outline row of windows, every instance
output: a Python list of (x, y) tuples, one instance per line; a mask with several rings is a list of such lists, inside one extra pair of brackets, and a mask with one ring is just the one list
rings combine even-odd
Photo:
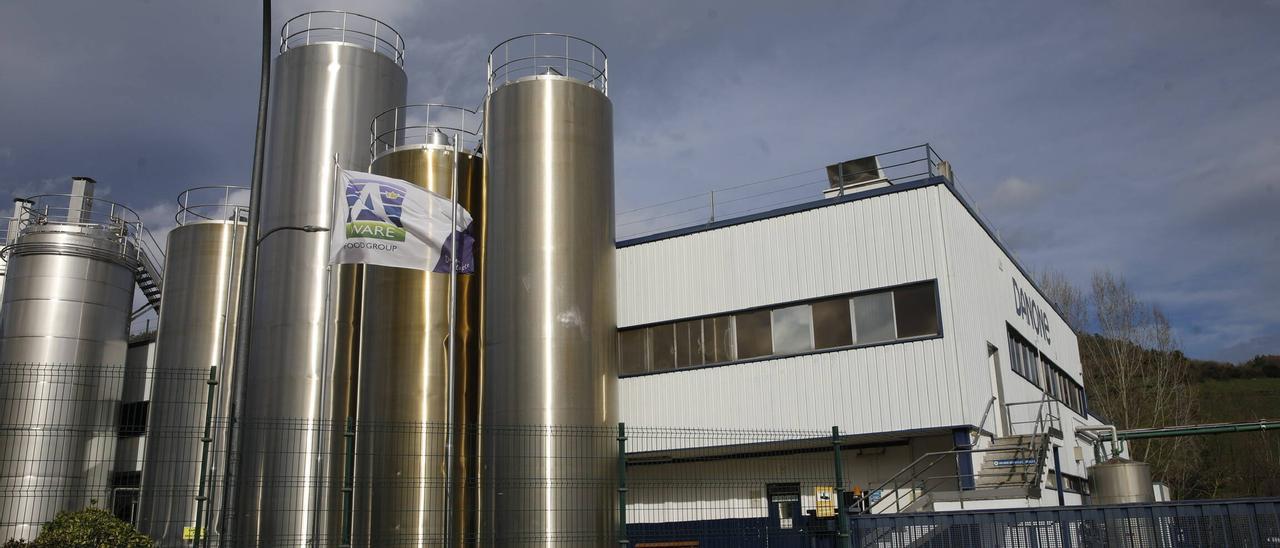
[(687, 320), (619, 331), (619, 362), (622, 375), (649, 373), (770, 356), (796, 354), (815, 350), (881, 343), (939, 334), (940, 328), (935, 281), (930, 281), (886, 290), (828, 298), (767, 309), (759, 309), (715, 317)]
[(1041, 354), (1037, 348), (1010, 326), (1007, 327), (1012, 370), (1042, 389), (1052, 397), (1061, 402), (1082, 416), (1086, 415), (1086, 401), (1083, 387), (1049, 359)]

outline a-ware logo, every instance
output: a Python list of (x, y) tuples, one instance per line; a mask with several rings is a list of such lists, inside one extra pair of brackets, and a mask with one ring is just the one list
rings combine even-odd
[(371, 238), (404, 242), (406, 235), (401, 219), (405, 190), (395, 185), (379, 182), (347, 181), (345, 192), (348, 209), (346, 224), (346, 233), (348, 238)]

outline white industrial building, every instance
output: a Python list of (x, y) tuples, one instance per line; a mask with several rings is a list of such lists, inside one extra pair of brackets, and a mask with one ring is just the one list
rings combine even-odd
[[(1061, 471), (1066, 504), (1081, 504), (1085, 498), (1086, 468), (1096, 462), (1095, 436), (1075, 429), (1103, 424), (1087, 411), (1076, 337), (1055, 309), (953, 185), (946, 165), (908, 181), (875, 180), (833, 189), (812, 202), (617, 243), (621, 416), (628, 427), (754, 431), (758, 443), (738, 444), (691, 435), (649, 440), (629, 451), (629, 481), (658, 483), (684, 477), (725, 486), (685, 499), (651, 489), (628, 501), (628, 521), (656, 522), (769, 517), (785, 525), (789, 514), (801, 516), (816, 507), (814, 488), (830, 484), (830, 475), (805, 466), (829, 466), (831, 442), (768, 442), (789, 429), (839, 427), (846, 490), (867, 489), (875, 511), (1057, 505), (1056, 472)], [(915, 459), (959, 448), (927, 472), (884, 486)], [(1043, 451), (1033, 440), (1047, 435), (1051, 445)], [(980, 451), (962, 452), (971, 441)], [(762, 478), (757, 486), (740, 478)]]

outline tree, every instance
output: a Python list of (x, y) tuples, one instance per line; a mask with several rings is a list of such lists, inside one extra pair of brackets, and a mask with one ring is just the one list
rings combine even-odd
[[(1089, 405), (1122, 429), (1158, 427), (1193, 423), (1197, 414), (1197, 399), (1192, 381), (1190, 361), (1180, 352), (1171, 326), (1159, 307), (1142, 302), (1122, 277), (1105, 271), (1093, 274), (1089, 294), (1085, 294), (1059, 274), (1041, 274), (1042, 288), (1062, 311), (1068, 324), (1077, 332)], [(1197, 462), (1194, 438), (1173, 438), (1134, 442), (1130, 448), (1130, 457), (1150, 463), (1154, 475), (1179, 493), (1189, 490), (1195, 481)], [(1097, 331), (1089, 334), (1089, 326)]]

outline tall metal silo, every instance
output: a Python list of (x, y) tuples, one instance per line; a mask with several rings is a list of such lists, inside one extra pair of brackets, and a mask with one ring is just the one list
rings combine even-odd
[(603, 546), (614, 543), (616, 451), (611, 433), (617, 416), (613, 152), (612, 107), (607, 95), (607, 63), (603, 51), (589, 42), (562, 34), (524, 35), (504, 42), (490, 52), (483, 146), (487, 180), (482, 300), (482, 399), (482, 544)]
[(233, 534), (236, 546), (334, 546), (339, 535), (344, 423), (352, 414), (349, 390), (354, 386), (354, 357), (359, 307), (359, 269), (349, 266), (330, 269), (327, 265), (335, 154), (344, 168), (363, 170), (369, 166), (368, 123), (376, 114), (405, 103), (406, 89), (402, 38), (386, 24), (357, 14), (338, 12), (313, 12), (290, 19), (281, 30), (281, 49), (273, 70), (264, 174), (258, 211), (257, 264), (247, 363), (242, 366), (239, 447), (239, 465), (235, 478)]
[[(14, 198), (13, 212), (11, 217), (0, 217), (0, 249), (16, 241), (25, 213), (29, 208), (30, 202), (23, 198)], [(0, 306), (3, 302), (4, 279), (7, 269), (7, 253), (0, 253)]]
[(122, 205), (92, 197), (92, 179), (76, 177), (73, 195), (36, 195), (26, 207), (18, 238), (5, 249), (8, 263), (3, 304), (0, 308), (0, 424), (6, 426), (0, 434), (0, 513), (0, 538), (35, 538), (43, 524), (64, 510), (80, 509), (93, 504), (105, 509), (111, 505), (111, 475), (117, 430), (116, 418), (122, 392), (129, 323), (136, 282), (146, 278), (160, 282), (146, 251), (158, 252), (135, 212)]
[[(162, 300), (164, 304), (159, 320), (148, 433), (138, 517), (139, 529), (156, 539), (160, 547), (190, 546), (191, 540), (183, 537), (194, 530), (206, 531), (211, 542), (221, 538), (216, 516), (225, 493), (223, 479), (228, 446), (227, 425), (231, 402), (237, 296), (246, 225), (247, 188), (219, 186), (194, 188), (179, 194), (175, 228), (169, 233)], [(208, 446), (201, 440), (209, 433)]]
[[(360, 377), (356, 428), (355, 491), (352, 547), (439, 546), (444, 544), (447, 517), (452, 519), (450, 539), (475, 538), (474, 480), (476, 440), (474, 434), (477, 417), (479, 273), (457, 275), (455, 367), (449, 368), (448, 349), (451, 280), (450, 274), (370, 265), (365, 268), (363, 295), (364, 317), (360, 342)], [(480, 157), (472, 152), (479, 144), (475, 138), (480, 120), (474, 111), (442, 105), (411, 105), (386, 111), (372, 123), (373, 173), (405, 180), (445, 197), (452, 196), (456, 162), (458, 204), (473, 214), (473, 230), (478, 229), (483, 205), (483, 168)], [(450, 428), (455, 434), (452, 468), (448, 461)], [(455, 389), (455, 413), (449, 414), (449, 383)], [(451, 469), (455, 482), (447, 484)], [(455, 140), (459, 153), (455, 160)]]

